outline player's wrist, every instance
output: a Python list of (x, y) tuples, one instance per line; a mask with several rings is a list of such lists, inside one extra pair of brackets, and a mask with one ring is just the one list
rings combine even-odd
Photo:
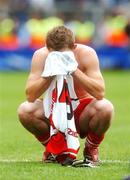
[(72, 74), (72, 76), (77, 76), (79, 71), (78, 67)]

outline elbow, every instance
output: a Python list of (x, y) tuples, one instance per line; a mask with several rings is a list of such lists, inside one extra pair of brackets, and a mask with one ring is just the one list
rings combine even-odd
[(28, 102), (29, 102), (33, 103), (36, 99), (31, 96), (26, 96)]
[(34, 102), (36, 99), (32, 93), (28, 90), (26, 90), (26, 98), (28, 102)]
[(103, 88), (97, 93), (97, 97), (95, 97), (99, 100), (102, 100), (105, 96), (105, 89)]
[(97, 97), (95, 97), (99, 100), (102, 100), (105, 96), (105, 95), (104, 91), (103, 93), (99, 93)]

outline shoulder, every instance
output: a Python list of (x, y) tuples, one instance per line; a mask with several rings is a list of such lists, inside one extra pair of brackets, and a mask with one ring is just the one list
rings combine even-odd
[(33, 55), (32, 62), (32, 64), (39, 64), (44, 65), (44, 63), (47, 57), (49, 52), (48, 51), (46, 47), (42, 47), (44, 48), (41, 48), (35, 51)]
[(90, 53), (96, 53), (96, 52), (92, 47), (85, 45), (81, 44), (77, 44), (77, 48), (76, 46), (75, 52), (81, 53), (85, 52), (84, 53), (92, 54)]
[(33, 56), (43, 57), (41, 58), (46, 57), (47, 57), (48, 53), (49, 53), (46, 47), (43, 47), (35, 51)]
[(32, 58), (31, 68), (31, 72), (34, 72), (32, 73), (36, 72), (41, 73), (42, 69), (43, 70), (45, 63), (45, 61), (47, 57), (49, 52), (48, 51), (46, 47), (42, 47), (44, 48), (41, 48), (35, 51)]
[(85, 66), (86, 65), (91, 63), (92, 64), (96, 62), (97, 63), (99, 61), (97, 56), (96, 52), (92, 47), (80, 44), (77, 44), (77, 46), (74, 51), (74, 53), (79, 63), (84, 64), (85, 62)]

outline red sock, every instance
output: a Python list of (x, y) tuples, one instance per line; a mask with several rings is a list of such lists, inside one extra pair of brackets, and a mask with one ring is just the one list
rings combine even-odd
[(87, 136), (87, 143), (88, 145), (98, 147), (103, 140), (104, 138), (104, 134), (103, 134), (100, 136), (99, 136), (96, 134), (92, 132), (89, 132)]
[(54, 154), (60, 154), (65, 151), (67, 150), (67, 144), (64, 134), (63, 134), (60, 132), (58, 132), (58, 133), (52, 136), (47, 144), (46, 148), (48, 149), (46, 150)]

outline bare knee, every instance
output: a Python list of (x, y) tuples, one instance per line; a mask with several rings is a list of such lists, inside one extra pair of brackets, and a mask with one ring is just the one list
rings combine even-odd
[(30, 106), (28, 102), (25, 102), (21, 104), (18, 108), (18, 115), (19, 119), (22, 124), (30, 123), (32, 120), (34, 116), (34, 112), (32, 108)]
[(114, 112), (114, 108), (112, 103), (109, 101), (105, 99), (101, 101), (97, 107), (97, 112), (99, 112), (99, 115), (101, 120), (103, 124), (107, 124), (109, 126), (111, 123)]
[(112, 119), (114, 112), (114, 107), (112, 103), (110, 101), (106, 100), (105, 99), (104, 106), (104, 111), (103, 109), (104, 118), (110, 120)]
[(111, 102), (105, 99), (95, 102), (94, 106), (92, 107), (95, 109), (95, 113), (93, 117), (90, 119), (89, 124), (90, 129), (94, 132), (99, 135), (103, 134), (107, 131), (111, 124), (112, 118), (114, 112), (114, 108)]
[(25, 117), (25, 112), (24, 103), (20, 104), (20, 105), (17, 110), (18, 116), (21, 123), (22, 121)]

